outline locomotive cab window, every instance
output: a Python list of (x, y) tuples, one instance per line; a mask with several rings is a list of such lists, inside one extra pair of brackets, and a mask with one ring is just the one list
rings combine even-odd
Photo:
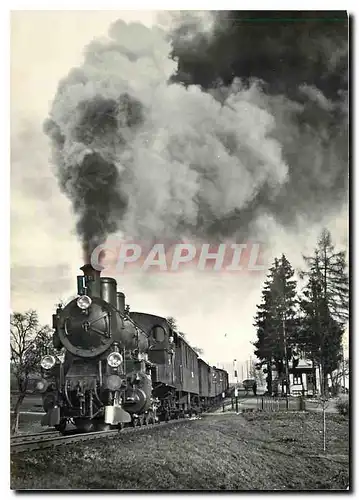
[(165, 330), (160, 326), (157, 326), (153, 327), (151, 332), (153, 339), (157, 342), (164, 342), (166, 336), (165, 334)]

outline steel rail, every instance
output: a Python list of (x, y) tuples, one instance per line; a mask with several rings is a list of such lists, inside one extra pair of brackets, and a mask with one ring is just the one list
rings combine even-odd
[(36, 432), (38, 433), (24, 434), (20, 434), (11, 436), (10, 439), (11, 444), (16, 443), (14, 442), (24, 441), (35, 440), (36, 438), (40, 439), (44, 439), (49, 437), (53, 435), (53, 436), (57, 436), (59, 435), (59, 431), (53, 430), (46, 430), (48, 431)]
[(165, 427), (170, 425), (187, 422), (193, 420), (193, 418), (185, 418), (183, 419), (176, 419), (166, 422), (159, 422), (155, 424), (145, 425), (133, 427), (126, 427), (120, 430), (118, 429), (91, 432), (77, 433), (79, 432), (66, 435), (59, 435), (59, 433), (55, 436), (46, 437), (46, 433), (42, 434), (33, 435), (33, 439), (24, 440), (11, 443), (11, 453), (21, 453), (21, 452), (38, 450), (66, 444), (88, 441), (100, 438), (113, 436), (115, 435), (119, 436), (130, 433), (144, 431), (152, 429), (157, 429), (161, 427)]
[(58, 432), (56, 436), (35, 438), (31, 440), (23, 440), (18, 442), (10, 443), (11, 447), (11, 452), (15, 452), (17, 453), (27, 451), (37, 450), (70, 443), (89, 440), (118, 433), (118, 430), (112, 430), (108, 431), (103, 431), (79, 434), (67, 435), (59, 435)]

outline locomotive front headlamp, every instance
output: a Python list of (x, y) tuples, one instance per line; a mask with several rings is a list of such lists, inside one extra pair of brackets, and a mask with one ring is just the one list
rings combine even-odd
[(107, 358), (108, 365), (113, 368), (120, 366), (123, 360), (123, 359), (122, 355), (118, 352), (113, 352), (109, 354)]
[(44, 393), (46, 390), (48, 386), (48, 382), (46, 380), (42, 379), (38, 381), (37, 382), (35, 387), (35, 391), (42, 393)]
[(45, 355), (41, 360), (40, 364), (43, 369), (48, 370), (50, 369), (55, 365), (56, 361), (55, 357), (51, 355)]
[(77, 305), (80, 309), (85, 310), (89, 308), (92, 302), (91, 298), (90, 297), (86, 295), (81, 295), (83, 296), (78, 297), (77, 301)]

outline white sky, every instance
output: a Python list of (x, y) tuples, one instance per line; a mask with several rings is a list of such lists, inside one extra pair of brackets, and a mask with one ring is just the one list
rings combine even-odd
[[(128, 21), (139, 21), (148, 25), (156, 21), (156, 12), (152, 11), (19, 11), (11, 14), (11, 123), (12, 145), (11, 172), (11, 239), (12, 287), (11, 306), (13, 310), (37, 309), (43, 322), (50, 322), (54, 304), (60, 299), (66, 299), (76, 293), (76, 275), (82, 263), (80, 243), (74, 233), (74, 221), (68, 200), (59, 190), (48, 160), (50, 153), (48, 142), (41, 129), (59, 81), (74, 66), (80, 63), (84, 46), (94, 37), (105, 35), (110, 24), (118, 18)], [(186, 332), (189, 342), (204, 349), (204, 357), (212, 363), (219, 363), (230, 369), (234, 358), (243, 363), (252, 353), (251, 341), (255, 340), (255, 332), (252, 323), (264, 276), (224, 276), (187, 273), (174, 276), (163, 275), (152, 277), (125, 275), (118, 286), (125, 292), (132, 309), (176, 317), (181, 330)], [(311, 251), (320, 228), (309, 228), (298, 243), (298, 235), (288, 233), (273, 227), (272, 257), (284, 252), (295, 267), (301, 265), (301, 253)], [(344, 212), (329, 224), (336, 242), (342, 245), (347, 245), (347, 214)]]

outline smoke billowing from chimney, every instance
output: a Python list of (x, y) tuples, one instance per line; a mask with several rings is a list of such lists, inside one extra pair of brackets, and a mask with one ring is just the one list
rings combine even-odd
[[(51, 116), (45, 123), (45, 130), (52, 139), (54, 147), (54, 158), (61, 187), (72, 201), (74, 210), (78, 217), (77, 231), (82, 241), (85, 262), (89, 262), (89, 257), (93, 248), (104, 241), (108, 235), (117, 230), (119, 221), (123, 218), (127, 204), (127, 196), (122, 185), (125, 172), (122, 166), (117, 163), (116, 150), (126, 150), (126, 143), (130, 134), (129, 129), (141, 122), (141, 104), (124, 92), (113, 99), (95, 92), (93, 96), (80, 98), (72, 111), (75, 116), (70, 116), (71, 110), (66, 107), (63, 111), (69, 112), (68, 122), (62, 126)], [(59, 103), (55, 99), (54, 108)]]
[[(342, 176), (346, 168), (346, 128), (341, 121), (346, 109), (339, 97), (335, 100), (317, 87), (314, 81), (306, 80), (299, 71), (295, 86), (298, 98), (288, 91), (284, 81), (279, 92), (257, 79), (264, 77), (254, 71), (242, 75), (239, 69), (230, 80), (211, 78), (216, 74), (221, 77), (220, 71), (207, 69), (214, 61), (203, 59), (197, 33), (183, 38), (186, 26), (172, 32), (172, 44), (179, 63), (169, 57), (170, 49), (166, 33), (157, 27), (149, 29), (136, 22), (128, 25), (118, 20), (110, 29), (108, 39), (94, 40), (86, 49), (82, 66), (72, 70), (60, 83), (45, 128), (53, 143), (53, 159), (61, 187), (72, 202), (77, 218), (77, 228), (86, 256), (110, 234), (120, 230), (127, 235), (144, 240), (190, 237), (215, 240), (251, 231), (260, 215), (268, 213), (284, 224), (291, 223), (297, 211), (313, 215), (311, 209), (328, 204), (328, 194), (338, 205), (346, 188)], [(206, 82), (197, 80), (190, 66), (183, 70), (185, 60), (191, 50), (208, 77)], [(234, 54), (239, 58), (247, 49), (238, 45), (229, 52), (224, 44), (218, 54), (221, 64)], [(205, 42), (215, 44), (207, 32)], [(337, 64), (333, 53), (331, 65)], [(272, 45), (276, 43), (274, 31)]]
[(199, 14), (183, 13), (173, 19), (171, 36), (172, 56), (178, 63), (177, 72), (170, 78), (174, 82), (181, 82), (186, 85), (198, 85), (224, 103), (240, 87), (247, 86), (251, 95), (248, 99), (267, 111), (274, 117), (275, 123), (271, 135), (280, 143), (284, 160), (288, 166), (288, 179), (277, 192), (275, 197), (270, 196), (270, 191), (258, 192), (258, 206), (285, 226), (295, 224), (298, 215), (314, 222), (321, 221), (325, 214), (338, 211), (347, 200), (348, 168), (348, 125), (347, 121), (348, 63), (348, 17), (345, 11), (219, 11), (213, 13), (210, 23), (206, 12), (202, 19), (207, 20), (206, 27), (198, 21)]

